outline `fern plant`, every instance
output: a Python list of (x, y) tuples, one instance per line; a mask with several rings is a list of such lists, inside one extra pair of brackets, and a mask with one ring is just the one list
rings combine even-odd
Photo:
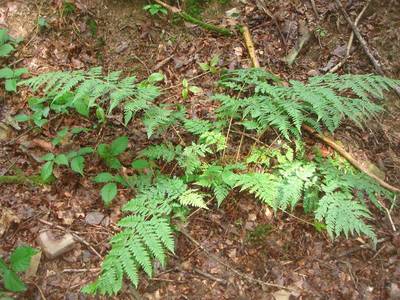
[[(44, 97), (30, 101), (34, 115), (20, 118), (31, 120), (37, 125), (43, 126), (51, 111), (63, 113), (73, 108), (81, 115), (90, 116), (91, 108), (95, 109), (98, 119), (105, 120), (117, 107), (121, 107), (125, 124), (129, 123), (139, 112), (149, 138), (172, 127), (179, 136), (180, 144), (176, 145), (170, 141), (162, 144), (153, 144), (140, 151), (130, 167), (135, 175), (129, 176), (124, 173), (117, 173), (122, 167), (117, 157), (127, 149), (128, 139), (120, 136), (110, 144), (100, 144), (96, 151), (109, 169), (93, 178), (96, 183), (103, 184), (100, 195), (107, 206), (117, 196), (118, 185), (133, 189), (136, 196), (122, 207), (125, 216), (117, 223), (122, 231), (111, 239), (111, 249), (103, 263), (100, 277), (93, 283), (84, 288), (84, 292), (108, 295), (116, 294), (122, 287), (124, 277), (128, 277), (133, 284), (137, 286), (141, 269), (149, 276), (153, 275), (153, 261), (158, 260), (163, 266), (167, 259), (167, 252), (174, 252), (173, 224), (172, 219), (186, 209), (192, 207), (207, 208), (205, 200), (210, 191), (216, 200), (217, 206), (221, 206), (232, 190), (249, 192), (262, 202), (276, 210), (289, 210), (302, 205), (305, 212), (314, 216), (316, 227), (323, 223), (330, 237), (335, 238), (339, 235), (364, 234), (376, 242), (376, 236), (368, 220), (373, 217), (367, 206), (371, 202), (381, 210), (380, 198), (393, 199), (390, 193), (336, 158), (308, 160), (301, 142), (301, 127), (305, 124), (319, 131), (326, 129), (334, 131), (344, 119), (350, 119), (360, 126), (367, 120), (383, 109), (369, 98), (382, 99), (384, 91), (399, 85), (399, 81), (372, 75), (328, 75), (310, 78), (307, 83), (291, 81), (289, 86), (281, 86), (279, 78), (260, 69), (240, 70), (224, 73), (219, 84), (226, 89), (224, 94), (217, 94), (212, 98), (220, 103), (218, 109), (206, 119), (187, 119), (185, 107), (177, 105), (158, 105), (153, 102), (161, 94), (155, 83), (164, 79), (158, 72), (138, 84), (133, 76), (120, 79), (121, 72), (113, 72), (103, 77), (100, 67), (86, 71), (58, 72), (41, 75), (22, 82), (34, 90), (43, 89)], [(233, 163), (228, 143), (231, 128), (242, 126), (251, 133), (264, 131), (272, 127), (286, 139), (268, 147), (253, 147), (248, 156)], [(52, 165), (66, 162), (54, 154), (45, 164)], [(163, 174), (167, 169), (170, 176)], [(187, 134), (179, 134), (180, 130)]]
[(290, 86), (276, 85), (277, 79), (267, 72), (259, 69), (250, 69), (248, 70), (239, 70), (226, 73), (219, 83), (223, 86), (236, 92), (240, 91), (247, 96), (240, 99), (223, 94), (214, 95), (214, 99), (220, 102), (221, 106), (218, 112), (220, 117), (231, 117), (248, 121), (252, 121), (253, 128), (264, 130), (270, 127), (277, 129), (279, 133), (288, 139), (292, 136), (299, 138), (301, 134), (301, 125), (306, 124), (320, 132), (323, 126), (332, 132), (340, 125), (344, 118), (349, 119), (362, 127), (362, 122), (380, 112), (382, 108), (370, 100), (370, 97), (383, 99), (383, 92), (400, 85), (400, 81), (376, 75), (347, 75), (339, 76), (335, 74), (329, 74), (310, 78), (306, 84), (295, 80), (290, 81)]
[[(88, 116), (90, 109), (95, 107), (98, 118), (103, 119), (104, 112), (102, 105), (107, 104), (107, 115), (110, 115), (119, 104), (123, 103), (126, 111), (125, 124), (130, 121), (135, 112), (146, 107), (147, 103), (159, 96), (159, 91), (154, 84), (159, 81), (163, 80), (163, 76), (159, 73), (155, 73), (151, 75), (145, 80), (137, 84), (136, 76), (130, 76), (120, 79), (122, 71), (111, 72), (107, 76), (102, 75), (102, 67), (96, 67), (86, 71), (64, 71), (44, 73), (26, 80), (21, 81), (19, 85), (29, 86), (36, 93), (41, 87), (48, 98), (52, 107), (57, 111), (61, 111), (70, 108), (75, 108), (77, 112), (85, 116)], [(135, 105), (141, 108), (135, 110)]]

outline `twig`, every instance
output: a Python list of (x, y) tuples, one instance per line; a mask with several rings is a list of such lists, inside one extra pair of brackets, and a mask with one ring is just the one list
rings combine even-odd
[(217, 262), (233, 272), (235, 274), (240, 277), (245, 279), (250, 282), (258, 284), (262, 286), (272, 287), (292, 291), (296, 291), (297, 293), (297, 290), (293, 288), (284, 286), (277, 284), (266, 282), (255, 278), (247, 274), (241, 272), (234, 268), (230, 265), (219, 258), (215, 255), (210, 252), (190, 235), (183, 226), (179, 226), (179, 231), (195, 245), (205, 252), (206, 254)]
[[(351, 50), (354, 39), (354, 32), (352, 31), (348, 42), (345, 56), (338, 64), (333, 67), (327, 72), (332, 73), (333, 73), (343, 66), (348, 59), (350, 55)], [(368, 0), (359, 14), (355, 20), (354, 24), (357, 26), (362, 17), (365, 12), (371, 1), (372, 0)]]
[(39, 285), (32, 281), (27, 282), (30, 283), (34, 285), (36, 285), (34, 286), (38, 289), (41, 299), (43, 300), (47, 300), (47, 299), (44, 294), (42, 290)]
[(376, 201), (382, 206), (382, 207), (386, 212), (390, 223), (392, 228), (393, 232), (396, 232), (397, 231), (394, 223), (392, 219), (390, 210), (379, 200)]
[(74, 273), (91, 272), (97, 272), (101, 270), (101, 268), (84, 268), (82, 269), (65, 269), (61, 272), (64, 273)]
[(227, 281), (223, 279), (216, 277), (212, 275), (197, 268), (194, 268), (194, 272), (197, 273), (202, 276), (206, 278), (226, 285), (227, 283)]
[(312, 7), (313, 11), (319, 21), (320, 17), (318, 11), (316, 7), (315, 0), (310, 0)]
[(366, 41), (362, 36), (359, 31), (355, 23), (352, 22), (349, 16), (339, 0), (335, 0), (335, 1), (337, 5), (347, 22), (351, 27), (355, 35), (359, 41), (364, 51), (370, 60), (376, 70), (379, 74), (384, 75), (384, 73), (380, 65), (373, 55), (369, 49)]
[(252, 40), (251, 34), (248, 27), (245, 25), (243, 26), (242, 27), (242, 32), (247, 49), (252, 62), (253, 67), (257, 68), (261, 67), (260, 66), (257, 56), (256, 56), (254, 44)]
[(182, 19), (188, 22), (199, 26), (204, 29), (226, 36), (231, 36), (232, 32), (228, 29), (220, 27), (207, 23), (204, 22), (200, 20), (173, 6), (169, 5), (164, 2), (160, 0), (155, 0), (155, 2), (162, 6), (171, 12), (171, 13), (179, 15)]
[[(363, 249), (374, 251), (374, 250), (370, 245), (366, 244), (362, 244), (358, 246), (357, 246), (345, 251), (340, 254), (336, 256), (335, 255), (331, 255), (331, 258), (334, 259), (338, 259), (345, 256), (352, 254)], [(390, 240), (390, 238), (384, 238), (377, 240), (377, 244), (380, 243)]]
[(75, 239), (85, 245), (97, 256), (102, 260), (103, 260), (103, 258), (86, 240), (81, 237), (75, 232), (67, 229), (61, 226), (48, 221), (42, 219), (38, 219), (38, 221), (42, 223), (58, 229), (65, 232), (71, 232), (71, 233)]
[(391, 185), (378, 177), (365, 168), (343, 148), (330, 138), (322, 135), (318, 133), (313, 129), (310, 127), (306, 125), (302, 125), (302, 128), (328, 145), (335, 150), (355, 167), (359, 170), (367, 175), (373, 179), (377, 182), (383, 187), (393, 192), (398, 193), (400, 192), (400, 189)]
[(156, 71), (161, 68), (166, 64), (172, 59), (174, 55), (172, 55), (164, 59), (155, 65), (152, 69), (153, 72)]
[(96, 249), (92, 246), (84, 239), (78, 235), (74, 233), (72, 233), (73, 237), (78, 241), (87, 246), (94, 254), (100, 258), (100, 260), (103, 260), (103, 257), (98, 253)]

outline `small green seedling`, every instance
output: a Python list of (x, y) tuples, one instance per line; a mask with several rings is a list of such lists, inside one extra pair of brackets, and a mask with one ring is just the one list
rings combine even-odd
[(73, 14), (76, 10), (76, 7), (74, 3), (68, 1), (64, 1), (63, 4), (62, 13), (65, 17), (66, 16)]
[(13, 39), (13, 38), (8, 35), (8, 31), (5, 29), (0, 29), (0, 57), (8, 57), (15, 49), (13, 45), (17, 42)]
[(39, 29), (40, 32), (43, 32), (50, 27), (46, 19), (47, 18), (41, 17), (39, 17), (37, 21), (37, 25)]
[(165, 8), (158, 4), (151, 4), (144, 6), (143, 9), (148, 12), (153, 16), (161, 14), (166, 15), (167, 15), (168, 12), (167, 11)]
[(54, 145), (52, 146), (56, 146), (62, 143), (63, 141), (67, 136), (68, 132), (69, 132), (68, 127), (66, 127), (61, 130), (58, 131), (55, 138), (52, 139), (51, 142)]
[(105, 185), (101, 188), (100, 193), (102, 200), (106, 206), (109, 206), (114, 198), (116, 197), (118, 189), (117, 184), (121, 184), (125, 187), (130, 187), (130, 182), (128, 182), (129, 178), (128, 177), (124, 177), (120, 175), (111, 175), (113, 174), (106, 172), (102, 172), (104, 173), (100, 173), (93, 179), (95, 183), (105, 183)]
[(31, 115), (21, 114), (15, 116), (14, 119), (18, 122), (23, 122), (32, 121), (36, 126), (41, 127), (43, 126), (48, 122), (47, 119), (50, 109), (49, 107), (44, 105), (44, 103), (48, 100), (44, 98), (30, 98), (28, 101), (28, 105), (32, 111), (33, 112)]
[(203, 91), (202, 90), (200, 87), (194, 86), (189, 85), (188, 80), (184, 79), (182, 81), (182, 92), (181, 94), (183, 99), (185, 100), (189, 98), (190, 93), (195, 94), (199, 94)]
[(31, 259), (34, 255), (38, 253), (38, 250), (28, 246), (22, 246), (16, 248), (11, 254), (9, 258), (9, 264), (7, 265), (4, 260), (0, 257), (0, 277), (2, 278), (2, 282), (5, 289), (12, 292), (23, 292), (27, 290), (26, 286), (17, 273), (21, 273), (27, 271), (30, 265)]
[(83, 176), (84, 174), (85, 161), (84, 156), (93, 153), (93, 147), (84, 147), (76, 151), (72, 151), (65, 154), (63, 153), (56, 155), (49, 153), (41, 157), (41, 160), (46, 162), (42, 167), (41, 172), (41, 177), (43, 181), (48, 181), (53, 174), (54, 167), (55, 165), (59, 166), (63, 166), (70, 167), (72, 171), (73, 171)]
[(107, 166), (112, 169), (120, 169), (122, 165), (121, 164), (117, 157), (121, 154), (127, 149), (128, 145), (128, 137), (124, 136), (121, 136), (114, 140), (110, 145), (106, 144), (100, 144), (97, 149), (97, 152), (99, 155), (104, 161)]
[(7, 67), (0, 69), (0, 79), (4, 79), (5, 81), (5, 90), (9, 92), (16, 92), (17, 88), (17, 83), (19, 80), (21, 75), (29, 73), (27, 72), (29, 71), (25, 68), (12, 69), (8, 67)]
[(219, 55), (214, 55), (208, 63), (207, 62), (203, 63), (199, 63), (199, 67), (200, 67), (202, 71), (207, 72), (211, 72), (209, 73), (215, 74), (219, 72), (218, 66), (220, 59)]
[(323, 38), (327, 36), (327, 32), (325, 28), (321, 27), (318, 26), (315, 30), (315, 34), (318, 36), (316, 37)]

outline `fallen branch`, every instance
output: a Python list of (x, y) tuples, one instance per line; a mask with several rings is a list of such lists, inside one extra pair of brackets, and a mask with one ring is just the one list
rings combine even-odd
[(155, 0), (155, 2), (167, 9), (170, 13), (176, 14), (182, 18), (184, 20), (190, 23), (197, 25), (202, 28), (219, 34), (225, 36), (230, 36), (234, 34), (228, 29), (224, 28), (204, 22), (200, 20), (173, 6), (169, 5), (164, 2), (160, 0)]
[(9, 176), (3, 175), (4, 176), (0, 176), (0, 185), (3, 184), (16, 184), (35, 185), (42, 185), (46, 183), (40, 178), (42, 177), (34, 175), (33, 176), (17, 175), (13, 176)]
[(383, 187), (393, 192), (398, 193), (400, 192), (400, 189), (391, 185), (378, 177), (365, 168), (343, 148), (330, 138), (320, 134), (310, 127), (306, 125), (302, 125), (302, 128), (328, 145), (336, 151), (347, 160), (355, 167), (359, 170), (367, 175), (379, 183)]
[(339, 9), (343, 15), (347, 22), (351, 27), (355, 35), (359, 41), (364, 51), (370, 60), (376, 70), (380, 75), (384, 75), (383, 69), (382, 68), (369, 49), (366, 41), (362, 36), (359, 31), (355, 23), (353, 23), (346, 11), (339, 0), (335, 0), (336, 3)]
[[(354, 32), (352, 31), (347, 45), (346, 52), (346, 53), (343, 59), (336, 65), (329, 70), (329, 73), (333, 73), (335, 72), (344, 65), (347, 60), (350, 56), (350, 54), (352, 46), (354, 39)], [(371, 1), (372, 0), (368, 0), (364, 6), (362, 10), (359, 14), (355, 20), (354, 25), (357, 26), (362, 17), (365, 12)]]
[[(352, 29), (355, 35), (359, 41), (365, 53), (366, 54), (376, 70), (380, 75), (385, 76), (385, 74), (382, 68), (369, 49), (366, 41), (362, 36), (360, 33), (356, 24), (352, 22), (349, 16), (339, 0), (335, 0), (335, 1), (341, 12)], [(400, 87), (397, 87), (393, 89), (396, 93), (399, 98), (400, 96)]]
[(253, 67), (257, 68), (261, 67), (260, 66), (255, 50), (254, 44), (252, 40), (251, 34), (248, 27), (245, 25), (243, 26), (242, 27), (242, 32), (247, 49), (253, 65)]

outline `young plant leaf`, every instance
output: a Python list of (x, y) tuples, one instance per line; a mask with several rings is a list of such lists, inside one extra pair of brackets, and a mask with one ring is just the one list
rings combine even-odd
[(0, 69), (0, 78), (5, 79), (9, 79), (14, 77), (14, 73), (13, 70), (7, 67)]
[(44, 155), (40, 158), (42, 161), (50, 161), (54, 160), (55, 157), (53, 153), (48, 153)]
[(60, 154), (55, 157), (54, 162), (58, 165), (63, 165), (68, 166), (68, 159), (66, 155), (64, 154)]
[(32, 118), (28, 115), (24, 114), (21, 114), (17, 115), (14, 117), (15, 121), (20, 122), (25, 122), (30, 120)]
[(94, 178), (94, 182), (99, 183), (106, 183), (114, 181), (114, 177), (111, 173), (105, 172), (101, 173), (100, 173)]
[(5, 288), (10, 291), (15, 292), (22, 292), (26, 290), (26, 286), (25, 285), (14, 271), (7, 269), (3, 271), (3, 283)]
[(50, 178), (53, 173), (53, 168), (54, 162), (52, 161), (47, 161), (43, 166), (41, 170), (41, 178), (45, 181), (46, 181)]
[(150, 167), (150, 163), (146, 160), (140, 159), (133, 161), (131, 165), (133, 169), (135, 169), (140, 170), (145, 169)]
[(117, 156), (121, 154), (125, 151), (128, 146), (129, 141), (127, 136), (122, 136), (120, 137), (119, 137), (112, 142), (110, 146), (110, 152), (112, 156)]
[(83, 156), (77, 156), (71, 160), (71, 168), (74, 172), (78, 173), (83, 176), (84, 175), (83, 171), (84, 169), (84, 165), (85, 161)]
[(28, 246), (23, 246), (16, 248), (12, 253), (10, 257), (10, 265), (12, 270), (16, 272), (22, 272), (26, 271), (29, 267), (32, 256), (39, 252), (38, 251), (38, 250)]
[(117, 187), (116, 183), (113, 182), (105, 184), (101, 190), (101, 196), (104, 203), (107, 207), (110, 204), (117, 194)]

